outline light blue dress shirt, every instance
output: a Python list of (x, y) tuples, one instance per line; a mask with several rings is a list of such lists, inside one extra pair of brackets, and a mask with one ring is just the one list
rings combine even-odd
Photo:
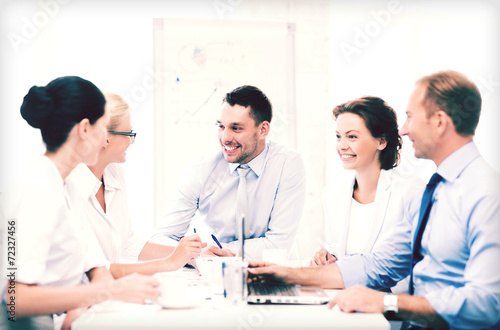
[[(414, 281), (415, 295), (425, 297), (437, 313), (454, 329), (469, 329), (500, 328), (500, 176), (483, 159), (474, 143), (470, 142), (452, 154), (440, 164), (436, 171), (445, 179), (437, 187), (434, 193), (434, 201), (426, 228), (422, 238), (422, 251), (423, 259), (414, 266)], [(365, 255), (353, 255), (342, 258), (337, 262), (346, 288), (358, 283), (373, 288), (383, 287), (408, 275), (411, 259), (411, 243), (418, 220), (421, 195), (411, 202), (393, 238), (389, 240), (374, 253)], [(425, 325), (424, 318), (421, 323)]]
[[(248, 164), (251, 170), (246, 176), (248, 197), (249, 214), (246, 219), (250, 225), (249, 239), (245, 239), (245, 257), (252, 260), (261, 259), (262, 250), (272, 248), (290, 249), (297, 233), (305, 199), (306, 184), (304, 163), (300, 155), (296, 152), (269, 141), (261, 153)], [(226, 162), (221, 151), (214, 156), (195, 161), (185, 172), (178, 185), (177, 191), (167, 205), (167, 209), (155, 233), (155, 237), (174, 235), (181, 236), (185, 234), (196, 213), (198, 222), (205, 226), (196, 228), (202, 239), (213, 233), (225, 247), (237, 252), (240, 245), (236, 241), (235, 223), (236, 219), (236, 200), (239, 177), (236, 169), (240, 164)], [(216, 244), (211, 239), (206, 242)]]

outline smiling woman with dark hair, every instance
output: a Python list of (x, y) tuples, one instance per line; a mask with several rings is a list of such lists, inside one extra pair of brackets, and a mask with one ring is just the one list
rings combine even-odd
[(311, 262), (312, 265), (325, 265), (346, 254), (362, 254), (374, 251), (381, 242), (390, 235), (397, 221), (403, 218), (403, 208), (407, 201), (422, 187), (423, 182), (417, 178), (402, 175), (396, 168), (400, 160), (401, 140), (398, 130), (396, 113), (385, 101), (377, 97), (367, 96), (336, 106), (332, 113), (337, 123), (337, 150), (344, 169), (353, 171), (352, 175), (343, 175), (343, 180), (326, 186), (323, 194), (325, 214), (325, 248), (317, 252)]

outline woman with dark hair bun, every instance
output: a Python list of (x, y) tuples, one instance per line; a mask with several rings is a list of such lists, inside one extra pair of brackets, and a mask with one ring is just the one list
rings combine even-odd
[(310, 265), (326, 265), (347, 254), (365, 254), (375, 251), (380, 243), (390, 236), (397, 222), (403, 219), (404, 206), (423, 185), (423, 181), (414, 176), (404, 175), (396, 169), (400, 159), (401, 139), (399, 135), (396, 113), (385, 101), (377, 97), (367, 96), (336, 106), (332, 113), (337, 123), (336, 135), (337, 139), (336, 148), (344, 169), (353, 170), (352, 174), (342, 174), (342, 179), (332, 185), (326, 185), (323, 194), (325, 217), (325, 247), (316, 253)]
[[(146, 276), (132, 275), (115, 281), (105, 266), (106, 262), (87, 226), (79, 217), (78, 204), (69, 200), (66, 189), (65, 180), (69, 173), (80, 163), (91, 165), (96, 164), (98, 155), (106, 140), (108, 116), (105, 110), (105, 98), (99, 89), (91, 82), (78, 77), (60, 77), (43, 87), (33, 86), (25, 97), (21, 109), (22, 116), (30, 125), (41, 130), (41, 134), (47, 149), (2, 195), (0, 206), (2, 218), (2, 240), (5, 244), (4, 251), (11, 251), (11, 237), (15, 237), (15, 260), (15, 278), (0, 281), (2, 308), (0, 323), (18, 329), (54, 329), (52, 314), (68, 312), (63, 328), (68, 328), (73, 320), (91, 305), (109, 299), (115, 299), (145, 304), (146, 299), (154, 300), (158, 297), (157, 280)], [(90, 283), (82, 286), (84, 276), (88, 276)]]
[[(78, 123), (86, 117), (90, 124), (94, 125), (96, 121), (104, 115), (104, 109), (105, 99), (102, 93), (91, 82), (75, 76), (59, 77), (44, 87), (33, 86), (25, 97), (21, 109), (21, 115), (33, 128), (40, 128), (43, 140), (46, 145), (48, 152), (54, 152), (65, 142), (71, 129)], [(104, 134), (101, 134), (100, 138), (105, 138), (105, 130), (101, 130)]]

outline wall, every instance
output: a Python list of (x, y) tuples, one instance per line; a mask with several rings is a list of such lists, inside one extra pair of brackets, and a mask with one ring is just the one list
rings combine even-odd
[[(404, 122), (407, 99), (417, 78), (434, 71), (449, 68), (464, 72), (479, 85), (484, 98), (483, 111), (476, 138), (480, 150), (495, 169), (500, 169), (500, 158), (495, 144), (499, 139), (497, 110), (500, 104), (498, 61), (498, 5), (493, 1), (456, 1), (452, 4), (442, 1), (318, 1), (292, 0), (272, 1), (226, 0), (204, 1), (149, 1), (118, 3), (107, 0), (57, 0), (21, 1), (8, 0), (0, 4), (0, 45), (1, 49), (0, 102), (0, 192), (17, 175), (21, 175), (23, 167), (44, 150), (39, 134), (25, 123), (18, 112), (23, 97), (32, 85), (43, 85), (60, 75), (80, 75), (102, 88), (125, 96), (132, 105), (133, 127), (138, 133), (137, 142), (129, 149), (127, 162), (131, 210), (137, 230), (147, 236), (154, 227), (154, 125), (153, 30), (152, 17), (285, 22), (295, 23), (297, 27), (296, 48), (296, 115), (297, 127), (296, 146), (307, 161), (308, 179), (308, 193), (297, 246), (301, 257), (306, 258), (321, 244), (322, 214), (319, 198), (321, 188), (340, 168), (334, 149), (334, 123), (330, 116), (331, 109), (337, 104), (362, 95), (370, 94), (382, 97), (397, 110), (400, 123)], [(426, 178), (434, 170), (431, 162), (413, 159), (409, 141), (405, 139), (403, 167)], [(185, 155), (176, 155), (178, 159), (189, 158)]]

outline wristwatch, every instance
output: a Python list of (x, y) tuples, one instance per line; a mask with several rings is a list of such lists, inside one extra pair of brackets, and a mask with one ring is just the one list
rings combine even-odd
[(397, 313), (398, 311), (398, 296), (393, 294), (386, 294), (383, 299), (384, 309), (384, 313), (390, 312)]

